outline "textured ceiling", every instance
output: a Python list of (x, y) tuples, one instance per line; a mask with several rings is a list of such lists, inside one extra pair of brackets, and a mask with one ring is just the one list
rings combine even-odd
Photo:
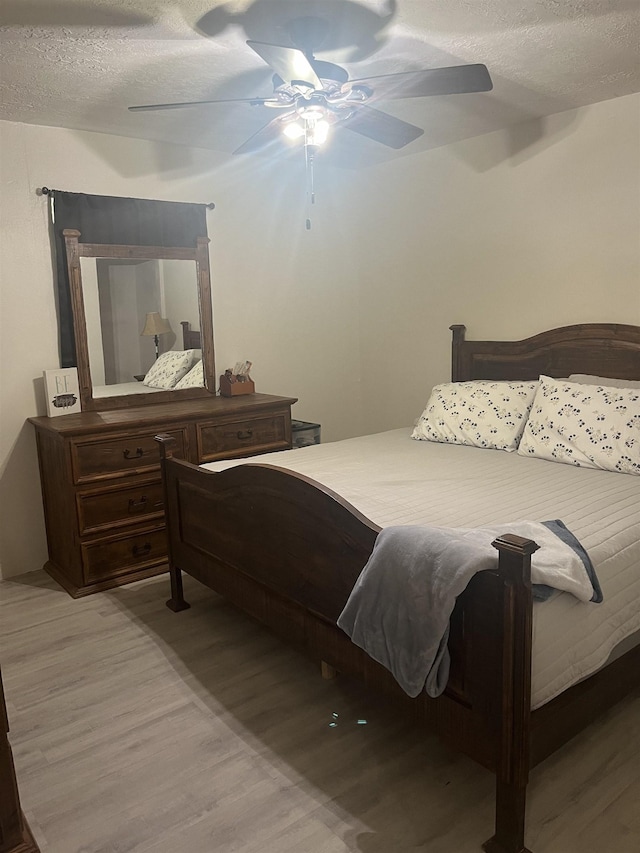
[(344, 165), (366, 165), (533, 120), (565, 110), (640, 91), (640, 0), (343, 0), (245, 0), (241, 2), (195, 0), (0, 0), (0, 119), (95, 131), (231, 152), (274, 116), (267, 108), (224, 104), (175, 111), (129, 113), (126, 106), (133, 104), (271, 95), (271, 71), (245, 43), (246, 38), (288, 45), (285, 25), (295, 16), (314, 14), (328, 19), (330, 31), (316, 57), (341, 63), (353, 78), (423, 68), (481, 62), (488, 66), (495, 86), (491, 93), (412, 99), (375, 105), (424, 128), (425, 134), (399, 153), (343, 129), (333, 144)]

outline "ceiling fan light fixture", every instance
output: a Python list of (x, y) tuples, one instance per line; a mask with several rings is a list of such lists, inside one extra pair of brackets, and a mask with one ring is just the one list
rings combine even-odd
[(311, 146), (318, 147), (324, 144), (327, 140), (330, 128), (330, 124), (321, 114), (318, 118), (315, 115), (311, 117), (301, 116), (297, 119), (286, 123), (283, 128), (283, 134), (288, 138), (294, 141), (303, 137), (305, 146)]
[(292, 140), (295, 140), (305, 135), (305, 129), (303, 125), (298, 121), (294, 121), (287, 123), (284, 127), (283, 132), (286, 137)]
[(328, 137), (330, 127), (329, 123), (323, 118), (312, 121), (307, 121), (306, 131), (305, 132), (305, 145), (319, 146), (324, 144)]
[(298, 109), (298, 112), (301, 118), (310, 122), (322, 120), (324, 117), (324, 111), (320, 105), (314, 104), (308, 106), (305, 105)]

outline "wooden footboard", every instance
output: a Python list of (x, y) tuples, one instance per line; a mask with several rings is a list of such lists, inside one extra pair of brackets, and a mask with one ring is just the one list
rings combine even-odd
[(493, 543), (500, 553), (497, 570), (478, 574), (458, 601), (450, 625), (451, 676), (445, 693), (437, 699), (407, 697), (387, 670), (367, 656), (335, 624), (372, 549), (380, 529), (332, 491), (300, 475), (270, 465), (244, 464), (216, 474), (172, 457), (173, 438), (158, 435), (162, 450), (172, 595), (167, 605), (176, 612), (187, 607), (182, 591), (181, 571), (187, 572), (314, 657), (337, 670), (355, 675), (372, 687), (383, 691), (448, 742), (497, 775), (496, 833), (485, 848), (496, 853), (522, 853), (524, 849), (524, 811), (529, 762), (531, 643), (531, 615), (530, 555), (537, 547), (534, 542), (507, 535)]

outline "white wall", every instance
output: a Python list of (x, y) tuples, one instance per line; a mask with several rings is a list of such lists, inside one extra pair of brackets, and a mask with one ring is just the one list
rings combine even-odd
[(197, 285), (196, 262), (180, 260), (165, 259), (157, 262), (161, 286), (160, 312), (162, 317), (166, 319), (171, 327), (171, 332), (161, 337), (160, 342), (160, 351), (177, 350), (183, 348), (183, 331), (180, 322), (185, 321), (190, 323), (192, 329), (200, 329), (199, 304)]
[(469, 339), (519, 339), (556, 326), (584, 322), (640, 323), (640, 94), (549, 117), (545, 122), (521, 126), (508, 133), (496, 133), (378, 167), (360, 196), (360, 209), (380, 214), (368, 217), (368, 266), (360, 281), (364, 415), (367, 431), (377, 431), (415, 422), (433, 384), (450, 379), (450, 324), (465, 323)]
[(254, 361), (253, 377), (259, 391), (300, 397), (293, 417), (322, 422), (323, 441), (410, 423), (419, 415), (432, 384), (449, 378), (450, 323), (466, 323), (470, 337), (521, 337), (564, 323), (599, 321), (640, 323), (640, 235), (638, 144), (638, 95), (555, 116), (545, 122), (400, 159), (364, 173), (319, 171), (312, 231), (306, 231), (302, 162), (283, 168), (264, 157), (224, 158), (211, 152), (101, 135), (0, 122), (2, 201), (0, 239), (0, 563), (3, 576), (35, 570), (47, 559), (34, 437), (26, 418), (45, 411), (41, 385), (42, 369), (58, 366), (57, 325), (45, 199), (35, 193), (43, 185), (76, 192), (217, 203), (209, 217), (217, 372), (242, 359)]
[(41, 568), (47, 556), (33, 427), (25, 422), (29, 416), (46, 413), (42, 384), (42, 370), (59, 366), (57, 324), (46, 198), (35, 193), (42, 186), (77, 192), (208, 203), (213, 200), (218, 207), (208, 215), (211, 255), (218, 373), (242, 358), (254, 362), (252, 374), (258, 391), (300, 398), (293, 415), (304, 420), (322, 420), (326, 438), (357, 434), (359, 426), (358, 369), (340, 379), (344, 365), (357, 365), (359, 351), (352, 246), (347, 236), (350, 222), (348, 186), (326, 173), (322, 201), (310, 232), (304, 229), (304, 174), (270, 167), (271, 161), (260, 157), (225, 158), (210, 151), (165, 146), (143, 141), (0, 121), (1, 182), (0, 267), (0, 572), (4, 577)]

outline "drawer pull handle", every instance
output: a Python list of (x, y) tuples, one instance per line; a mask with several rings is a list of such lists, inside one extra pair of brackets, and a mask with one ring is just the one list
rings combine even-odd
[(128, 512), (130, 513), (135, 512), (144, 508), (147, 502), (147, 498), (143, 495), (138, 502), (131, 498), (128, 503)]
[(133, 455), (128, 448), (123, 451), (124, 458), (128, 460), (131, 459), (136, 459), (142, 457), (144, 452), (142, 448), (138, 447)]
[(147, 542), (142, 545), (134, 545), (133, 550), (133, 556), (137, 557), (146, 555), (150, 552), (151, 548), (151, 543)]
[(247, 440), (252, 438), (253, 434), (253, 429), (247, 429), (246, 431), (240, 430), (237, 431), (237, 438), (240, 440)]

